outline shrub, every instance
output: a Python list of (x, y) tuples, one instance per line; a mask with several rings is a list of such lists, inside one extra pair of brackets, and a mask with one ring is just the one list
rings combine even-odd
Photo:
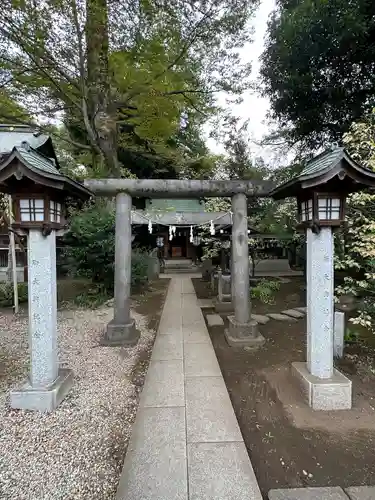
[[(8, 282), (0, 283), (0, 307), (10, 307), (14, 305), (13, 283)], [(28, 292), (27, 283), (18, 283), (18, 293), (19, 303), (23, 303), (27, 302), (28, 298)]]
[(147, 253), (137, 249), (132, 251), (132, 267), (131, 284), (133, 288), (139, 287), (147, 282), (148, 278), (148, 273), (149, 257)]
[[(108, 205), (102, 205), (98, 204), (87, 207), (79, 212), (75, 212), (72, 217), (69, 231), (64, 238), (65, 249), (63, 258), (65, 267), (68, 267), (69, 274), (87, 277), (104, 288), (108, 292), (113, 291), (114, 279), (115, 244), (115, 210)], [(148, 260), (148, 254), (136, 248), (132, 253), (132, 287), (144, 284), (147, 280)]]
[(252, 299), (257, 299), (266, 304), (270, 304), (274, 303), (274, 293), (280, 289), (280, 284), (278, 281), (274, 281), (263, 279), (258, 282), (256, 286), (252, 287), (250, 291)]

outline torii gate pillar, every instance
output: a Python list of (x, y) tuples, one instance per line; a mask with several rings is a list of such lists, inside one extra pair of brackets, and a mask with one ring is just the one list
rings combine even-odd
[(132, 230), (131, 221), (132, 197), (127, 193), (121, 192), (116, 195), (115, 247), (114, 298), (114, 319), (108, 324), (102, 344), (116, 346), (114, 345), (133, 346), (137, 344), (139, 337), (139, 332), (135, 327), (135, 321), (131, 318), (130, 313), (131, 275), (131, 252)]

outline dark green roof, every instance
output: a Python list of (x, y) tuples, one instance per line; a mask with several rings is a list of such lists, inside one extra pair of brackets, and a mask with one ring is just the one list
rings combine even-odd
[(6, 186), (9, 179), (16, 175), (17, 179), (17, 162), (13, 161), (18, 159), (18, 166), (20, 163), (24, 175), (38, 184), (53, 185), (58, 189), (70, 192), (73, 196), (77, 196), (81, 198), (88, 198), (92, 196), (91, 191), (81, 184), (70, 178), (60, 173), (56, 166), (55, 160), (47, 157), (32, 148), (27, 142), (23, 142), (21, 146), (14, 147), (10, 154), (0, 155), (0, 184)]
[(344, 158), (345, 154), (345, 150), (342, 148), (334, 148), (336, 149), (326, 151), (309, 161), (297, 178), (303, 178), (307, 176), (309, 177), (313, 175), (314, 176), (322, 173), (336, 165)]
[(197, 199), (154, 199), (146, 201), (146, 211), (171, 212), (204, 212), (205, 208), (204, 203)]
[[(375, 172), (362, 166), (355, 161), (344, 148), (337, 147), (325, 151), (307, 162), (300, 174), (289, 181), (275, 188), (270, 195), (276, 199), (281, 199), (297, 195), (305, 189), (323, 185), (334, 180), (338, 182), (345, 180), (345, 188), (347, 191), (350, 184), (349, 191), (354, 191), (371, 186), (375, 186)], [(341, 185), (336, 183), (335, 187), (340, 189)]]
[(63, 177), (57, 168), (54, 160), (46, 157), (30, 147), (29, 148), (25, 145), (19, 147), (15, 147), (15, 149), (18, 153), (20, 157), (28, 164), (30, 168), (35, 169), (47, 174), (51, 174)]

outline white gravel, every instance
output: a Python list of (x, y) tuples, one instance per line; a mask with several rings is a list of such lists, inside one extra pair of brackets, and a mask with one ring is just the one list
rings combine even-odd
[(48, 414), (11, 410), (8, 403), (10, 389), (26, 379), (28, 368), (27, 317), (16, 318), (10, 313), (0, 313), (0, 500), (27, 500), (71, 500), (86, 499), (94, 500), (114, 499), (120, 472), (138, 404), (139, 387), (132, 382), (132, 372), (142, 352), (150, 350), (156, 332), (147, 329), (145, 318), (133, 311), (133, 315), (141, 332), (141, 340), (135, 348), (127, 349), (99, 346), (98, 342), (104, 327), (113, 316), (112, 308), (105, 307), (97, 310), (68, 310), (59, 312), (59, 337), (60, 361), (74, 371), (75, 380), (73, 389), (55, 412)]

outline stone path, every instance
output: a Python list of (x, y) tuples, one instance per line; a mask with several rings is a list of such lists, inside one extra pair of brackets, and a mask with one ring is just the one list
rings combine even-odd
[(344, 490), (339, 487), (328, 487), (306, 488), (280, 489), (270, 490), (268, 496), (269, 500), (375, 500), (375, 487), (362, 486), (360, 487), (349, 487)]
[(182, 275), (172, 277), (142, 394), (117, 493), (117, 500), (253, 500), (261, 500), (261, 494), (234, 412), (194, 290), (191, 279)]

